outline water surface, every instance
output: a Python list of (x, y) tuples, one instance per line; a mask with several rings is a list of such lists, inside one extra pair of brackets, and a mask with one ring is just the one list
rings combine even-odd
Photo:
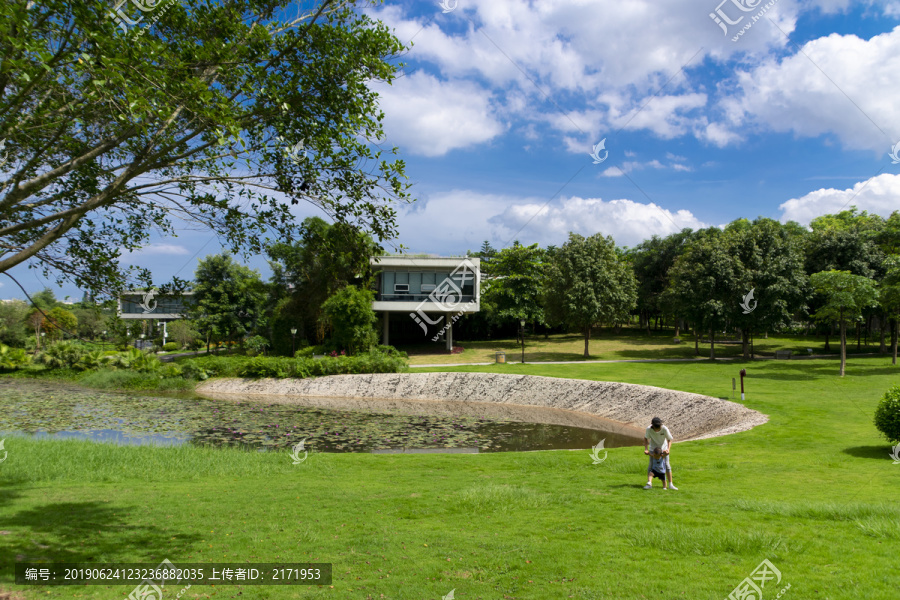
[[(41, 437), (89, 439), (106, 443), (175, 445), (188, 444), (240, 447), (261, 450), (290, 448), (304, 439), (306, 450), (324, 452), (366, 452), (401, 448), (448, 449), (477, 449), (483, 452), (589, 448), (605, 438), (605, 448), (643, 443), (633, 432), (612, 425), (608, 430), (555, 424), (523, 422), (512, 407), (505, 407), (503, 415), (511, 418), (496, 418), (496, 410), (471, 403), (459, 415), (447, 410), (447, 403), (403, 403), (403, 408), (374, 404), (359, 410), (323, 407), (320, 400), (313, 406), (264, 400), (250, 397), (224, 400), (203, 398), (188, 394), (171, 395), (101, 392), (53, 382), (0, 378), (0, 437), (10, 432)], [(357, 406), (351, 398), (342, 404)], [(331, 399), (340, 407), (341, 399)]]

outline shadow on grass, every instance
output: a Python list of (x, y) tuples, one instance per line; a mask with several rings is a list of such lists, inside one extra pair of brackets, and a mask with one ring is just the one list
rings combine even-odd
[[(138, 507), (108, 507), (99, 501), (63, 502), (45, 504), (20, 511), (3, 519), (3, 528), (11, 532), (0, 537), (0, 556), (8, 557), (9, 561), (0, 571), (0, 583), (14, 583), (14, 561), (69, 562), (137, 562), (158, 563), (171, 547), (173, 535), (177, 535), (178, 543), (187, 547), (199, 541), (199, 536), (165, 529), (154, 524), (136, 525), (129, 522), (129, 517), (135, 515)], [(142, 490), (136, 489), (135, 493), (140, 494)]]
[(843, 449), (842, 452), (855, 457), (862, 458), (885, 460), (889, 460), (891, 455), (891, 446), (886, 442), (884, 446), (857, 446)]
[[(747, 376), (755, 378), (777, 380), (805, 380), (830, 376), (839, 377), (839, 360), (836, 356), (827, 363), (810, 362), (806, 360), (800, 361), (766, 361), (765, 374), (754, 373)], [(890, 365), (880, 366), (871, 366), (864, 363), (854, 363), (853, 358), (848, 356), (846, 376), (872, 376), (895, 375), (900, 374), (900, 367)], [(865, 357), (871, 359), (877, 357)]]

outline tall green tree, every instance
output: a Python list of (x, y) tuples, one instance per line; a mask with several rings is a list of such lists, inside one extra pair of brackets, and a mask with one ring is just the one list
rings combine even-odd
[(546, 285), (544, 294), (545, 314), (548, 322), (563, 324), (583, 332), (584, 338), (584, 356), (589, 357), (589, 344), (592, 326), (597, 323), (625, 321), (636, 303), (637, 285), (632, 268), (626, 261), (620, 258), (612, 238), (596, 234), (587, 238), (570, 232), (568, 241), (561, 247), (554, 250), (552, 258), (545, 266)]
[(683, 252), (693, 233), (691, 229), (683, 229), (682, 231), (665, 237), (655, 236), (642, 242), (629, 251), (638, 285), (638, 307), (640, 318), (649, 334), (652, 317), (672, 313), (662, 301), (664, 292), (670, 285), (670, 271), (679, 255)]
[(840, 329), (841, 358), (840, 371), (840, 376), (845, 376), (846, 356), (846, 327), (847, 321), (861, 319), (865, 309), (878, 303), (879, 294), (874, 281), (866, 277), (855, 275), (848, 271), (831, 270), (815, 273), (809, 277), (813, 288), (825, 298), (825, 302), (814, 316), (820, 320), (838, 321)]
[(512, 246), (500, 250), (491, 261), (491, 283), (483, 295), (483, 301), (490, 303), (493, 308), (492, 317), (497, 323), (514, 322), (518, 325), (519, 321), (523, 319), (530, 323), (544, 325), (545, 319), (542, 299), (544, 284), (543, 250), (536, 243), (526, 247), (517, 241)]
[(58, 305), (47, 312), (42, 324), (42, 328), (52, 340), (60, 340), (66, 335), (77, 334), (78, 321), (76, 316), (70, 311)]
[(352, 285), (348, 285), (337, 292), (323, 304), (323, 318), (327, 319), (331, 325), (333, 342), (340, 348), (346, 349), (349, 354), (355, 354), (367, 351), (377, 343), (377, 333), (375, 329), (377, 318), (372, 308), (375, 297), (374, 292), (366, 289), (360, 289)]
[(207, 352), (211, 341), (242, 341), (244, 336), (256, 329), (264, 313), (267, 294), (258, 272), (234, 261), (229, 253), (211, 255), (200, 261), (196, 270), (192, 295), (187, 306), (189, 316), (207, 340)]
[(301, 339), (309, 339), (319, 343), (324, 339), (326, 320), (321, 319), (323, 303), (341, 288), (352, 283), (366, 284), (371, 272), (370, 259), (377, 254), (377, 245), (370, 236), (347, 224), (330, 224), (318, 217), (310, 217), (303, 222), (300, 239), (292, 244), (280, 243), (269, 246), (268, 253), (272, 276), (273, 293), (278, 303), (273, 319), (273, 341), (277, 351), (283, 352), (290, 347), (291, 338), (286, 333), (295, 326)]
[(732, 313), (732, 304), (747, 292), (740, 291), (747, 285), (742, 278), (743, 267), (729, 246), (729, 235), (717, 228), (708, 228), (697, 233), (677, 259), (670, 272), (671, 284), (663, 298), (674, 310), (692, 323), (695, 330), (695, 347), (698, 353), (700, 332), (707, 331), (710, 337), (710, 358), (715, 359), (715, 332), (723, 327)]
[(0, 342), (15, 347), (21, 347), (25, 345), (26, 325), (26, 319), (29, 313), (29, 304), (21, 300), (10, 300), (12, 301), (0, 302)]
[(900, 334), (898, 327), (900, 323), (900, 254), (894, 254), (886, 262), (886, 274), (883, 280), (880, 292), (880, 301), (885, 313), (888, 317), (890, 323), (892, 364), (897, 365), (898, 347), (898, 338)]
[[(0, 4), (3, 25), (0, 29), (0, 133), (9, 161), (0, 176), (0, 273), (35, 258), (47, 272), (95, 292), (123, 289), (129, 272), (119, 264), (121, 254), (145, 245), (154, 231), (173, 235), (181, 219), (216, 233), (232, 251), (261, 252), (268, 239), (296, 239), (299, 225), (292, 211), (299, 202), (312, 204), (338, 222), (352, 223), (381, 240), (396, 238), (396, 203), (409, 200), (403, 162), (369, 141), (384, 138), (375, 84), (392, 82), (401, 66), (395, 59), (406, 49), (386, 25), (372, 19), (366, 3), (349, 0), (314, 0), (310, 2), (227, 0), (220, 2), (188, 0), (136, 7), (97, 0), (14, 1)], [(150, 273), (139, 268), (133, 275), (149, 286)]]
[[(755, 332), (776, 330), (789, 325), (794, 314), (805, 309), (809, 283), (804, 268), (804, 258), (800, 240), (786, 227), (773, 219), (759, 218), (752, 222), (733, 229), (730, 224), (725, 230), (729, 250), (737, 260), (737, 277), (740, 287), (734, 290), (730, 307), (729, 321), (741, 329), (743, 358), (750, 358), (750, 336)], [(752, 290), (753, 294), (752, 303), (743, 304), (743, 300)]]
[(200, 335), (193, 327), (190, 321), (184, 319), (180, 319), (167, 324), (167, 332), (169, 337), (176, 342), (183, 348), (190, 347)]

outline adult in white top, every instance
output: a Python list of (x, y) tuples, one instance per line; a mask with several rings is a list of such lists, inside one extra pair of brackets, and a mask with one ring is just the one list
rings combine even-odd
[(671, 466), (668, 458), (674, 439), (668, 428), (662, 424), (662, 420), (658, 417), (654, 417), (645, 432), (644, 445), (645, 445), (644, 454), (651, 455), (648, 467), (648, 482), (644, 489), (652, 489), (653, 467), (653, 454), (660, 455), (664, 455), (665, 459), (666, 476), (663, 489), (669, 489), (676, 490), (678, 489), (672, 482)]
[(648, 454), (653, 452), (654, 449), (659, 449), (666, 453), (671, 443), (674, 443), (674, 439), (670, 431), (661, 421), (658, 417), (654, 417), (650, 427), (647, 427), (645, 433), (645, 450), (649, 448)]

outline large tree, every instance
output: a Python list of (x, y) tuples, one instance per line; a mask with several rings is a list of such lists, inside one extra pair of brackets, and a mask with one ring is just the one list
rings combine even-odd
[(517, 241), (512, 246), (502, 249), (490, 261), (490, 284), (484, 292), (482, 301), (490, 304), (493, 308), (492, 319), (498, 322), (514, 322), (517, 326), (520, 320), (536, 324), (545, 324), (544, 310), (542, 301), (543, 287), (543, 251), (536, 243), (526, 247)]
[(880, 298), (881, 304), (889, 320), (891, 336), (891, 342), (892, 364), (897, 365), (898, 347), (898, 338), (900, 334), (898, 330), (898, 322), (900, 322), (900, 254), (896, 254), (889, 257), (886, 263), (887, 272), (882, 283)]
[(323, 318), (330, 322), (333, 341), (338, 348), (345, 350), (350, 354), (355, 354), (367, 351), (377, 343), (377, 334), (375, 328), (377, 318), (372, 306), (376, 295), (370, 290), (358, 288), (352, 285), (348, 285), (337, 292), (323, 304)]
[(317, 217), (310, 217), (303, 221), (300, 239), (293, 244), (279, 243), (270, 246), (268, 250), (272, 272), (272, 289), (277, 303), (273, 323), (273, 342), (276, 350), (283, 352), (292, 345), (287, 332), (292, 327), (298, 328), (300, 339), (310, 339), (319, 344), (324, 338), (326, 321), (322, 319), (322, 304), (343, 287), (352, 283), (365, 283), (371, 271), (369, 261), (377, 252), (377, 246), (370, 236), (347, 224), (330, 224)]
[(206, 336), (208, 350), (210, 341), (242, 341), (244, 336), (258, 327), (264, 311), (266, 299), (265, 287), (257, 271), (235, 262), (228, 253), (209, 256), (199, 262), (195, 276), (195, 282), (188, 306), (188, 313), (202, 334)]
[[(0, 272), (34, 261), (58, 278), (98, 292), (122, 289), (129, 276), (119, 264), (120, 254), (145, 246), (153, 232), (172, 235), (182, 221), (218, 234), (233, 251), (261, 252), (268, 239), (292, 240), (299, 230), (292, 207), (302, 202), (313, 204), (336, 221), (354, 223), (380, 240), (396, 237), (395, 202), (408, 200), (403, 162), (384, 155), (370, 140), (382, 138), (381, 113), (371, 83), (393, 81), (403, 44), (353, 0), (318, 0), (311, 3), (189, 0), (170, 1), (150, 13), (100, 0), (11, 0), (0, 4), (0, 133), (9, 161), (0, 174)], [(141, 270), (131, 274), (149, 284), (150, 274)]]
[(878, 304), (878, 292), (874, 281), (866, 277), (855, 275), (847, 271), (830, 270), (816, 273), (810, 276), (810, 282), (813, 288), (825, 298), (825, 302), (814, 316), (819, 320), (838, 321), (840, 328), (841, 362), (840, 367), (840, 376), (844, 377), (846, 362), (846, 327), (847, 321), (861, 319), (864, 309)]
[[(730, 322), (741, 329), (744, 358), (750, 358), (750, 336), (754, 332), (775, 330), (789, 325), (794, 314), (804, 309), (809, 284), (804, 268), (804, 258), (800, 242), (790, 229), (771, 219), (760, 218), (733, 228), (730, 224), (726, 229), (728, 247), (739, 263), (737, 276), (740, 281), (740, 293), (734, 293), (730, 305)], [(753, 291), (753, 304), (742, 304), (742, 298)]]
[(603, 237), (599, 233), (587, 238), (570, 232), (568, 241), (554, 252), (546, 266), (545, 311), (548, 321), (576, 328), (584, 334), (584, 356), (589, 357), (589, 344), (592, 326), (597, 323), (622, 321), (628, 318), (628, 313), (635, 306), (637, 285), (631, 265), (621, 259), (611, 236)]
[(642, 242), (629, 251), (638, 285), (638, 308), (640, 312), (640, 318), (649, 333), (652, 316), (660, 316), (673, 313), (663, 301), (663, 295), (670, 282), (670, 271), (676, 260), (692, 237), (692, 229), (683, 229), (682, 231), (663, 238), (656, 235)]
[(695, 348), (699, 345), (700, 331), (708, 331), (710, 338), (710, 358), (715, 359), (715, 333), (725, 325), (732, 311), (732, 305), (749, 291), (743, 289), (747, 284), (742, 278), (743, 267), (729, 246), (728, 234), (717, 228), (709, 228), (698, 232), (691, 240), (670, 271), (671, 284), (662, 299), (677, 313), (691, 321), (695, 330)]

